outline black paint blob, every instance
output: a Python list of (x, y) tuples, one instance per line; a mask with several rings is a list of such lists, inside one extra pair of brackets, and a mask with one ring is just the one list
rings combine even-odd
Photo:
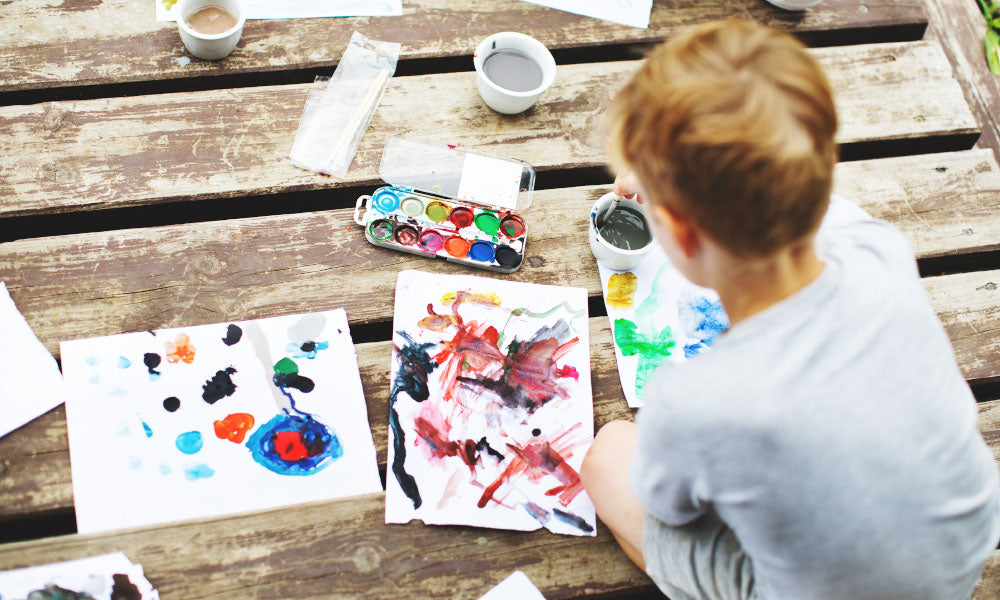
[(521, 256), (514, 249), (509, 246), (503, 245), (499, 245), (496, 249), (494, 258), (499, 265), (506, 268), (512, 268), (518, 266), (521, 262)]
[(280, 388), (293, 388), (305, 393), (311, 392), (315, 387), (314, 381), (308, 378), (295, 373), (283, 373), (279, 372), (274, 374), (273, 379), (274, 384)]
[(243, 333), (241, 328), (234, 324), (228, 324), (226, 336), (221, 340), (228, 346), (232, 346), (240, 341)]
[(490, 446), (485, 436), (484, 435), (477, 443), (475, 447), (478, 452), (486, 451), (489, 455), (494, 457), (499, 461), (503, 461), (504, 455)]
[(301, 344), (300, 348), (302, 351), (307, 353), (312, 352), (316, 349), (316, 343), (313, 341), (308, 341), (302, 344)]
[(584, 532), (589, 533), (594, 531), (594, 528), (582, 518), (572, 513), (560, 510), (559, 508), (553, 508), (553, 512), (556, 517), (562, 521), (574, 526)]
[(163, 402), (164, 409), (171, 413), (177, 411), (180, 406), (180, 400), (176, 397), (167, 397)]
[(536, 437), (540, 435), (541, 434), (541, 430), (538, 428), (534, 428), (532, 431), (532, 435)]
[(155, 353), (145, 353), (143, 361), (146, 366), (150, 375), (154, 374), (158, 375), (160, 373), (154, 369), (161, 364), (161, 357)]
[(236, 386), (233, 382), (230, 376), (237, 372), (233, 367), (229, 367), (224, 370), (217, 371), (215, 375), (203, 385), (203, 392), (202, 397), (206, 403), (212, 404), (224, 397), (232, 395), (236, 391)]
[(141, 600), (142, 596), (137, 586), (131, 582), (126, 574), (113, 574), (113, 585), (110, 596), (110, 600)]
[(412, 500), (415, 509), (421, 507), (422, 501), (416, 481), (405, 469), (406, 448), (404, 434), (395, 405), (399, 393), (406, 392), (414, 401), (423, 402), (429, 398), (428, 375), (439, 365), (430, 358), (427, 349), (435, 345), (433, 342), (418, 344), (404, 331), (396, 332), (408, 343), (398, 351), (399, 368), (391, 387), (389, 404), (390, 408), (389, 425), (393, 433), (393, 444), (394, 454), (391, 469), (405, 494)]

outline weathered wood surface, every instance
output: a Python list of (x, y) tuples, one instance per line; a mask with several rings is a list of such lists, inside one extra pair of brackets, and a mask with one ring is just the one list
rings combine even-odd
[[(464, 271), (460, 266), (374, 247), (366, 242), (349, 209), (21, 240), (0, 244), (0, 276), (30, 324), (50, 350), (57, 353), (59, 341), (84, 337), (346, 307), (353, 325), (384, 321), (391, 317), (396, 274), (405, 267), (454, 273)], [(913, 243), (920, 258), (996, 249), (1000, 219), (997, 207), (998, 168), (985, 150), (843, 163), (836, 168), (837, 191), (900, 227)], [(520, 272), (504, 277), (531, 282), (586, 287), (592, 296), (600, 296), (600, 284), (586, 240), (586, 215), (595, 198), (608, 189), (600, 186), (536, 191), (533, 207), (524, 213), (530, 230), (526, 261)], [(975, 290), (990, 283), (988, 271), (942, 279), (959, 282), (939, 289), (945, 322), (954, 328), (969, 323), (969, 331), (954, 329), (957, 339), (981, 342), (995, 335), (996, 314), (989, 312), (989, 302), (998, 300), (991, 289)]]
[(1000, 551), (995, 551), (988, 561), (978, 584), (972, 595), (971, 600), (995, 600), (1000, 597)]
[(631, 28), (526, 3), (503, 0), (406, 0), (402, 17), (269, 20), (248, 21), (235, 53), (223, 61), (180, 61), (186, 54), (174, 23), (156, 22), (152, 0), (63, 0), (59, 5), (47, 0), (22, 0), (0, 4), (0, 91), (101, 84), (329, 66), (333, 68), (355, 29), (374, 39), (402, 42), (402, 59), (471, 55), (479, 41), (496, 31), (522, 31), (554, 49), (611, 44), (661, 41), (689, 25), (736, 15), (803, 34), (867, 30), (877, 37), (880, 31), (889, 39), (899, 27), (920, 28), (927, 24), (922, 5), (904, 0), (891, 0), (861, 4), (854, 0), (830, 0), (804, 13), (790, 13), (756, 0), (658, 1), (654, 4), (649, 29)]
[[(362, 142), (352, 170), (343, 181), (296, 169), (287, 160), (309, 85), (290, 85), (3, 107), (0, 112), (0, 217), (176, 202), (196, 220), (197, 208), (187, 201), (369, 184), (378, 182), (377, 165), (386, 137), (395, 134), (459, 144), (489, 153), (524, 159), (542, 170), (603, 166), (606, 159), (598, 125), (610, 95), (638, 63), (628, 61), (561, 66), (556, 83), (533, 109), (518, 117), (501, 116), (485, 107), (478, 96), (472, 72), (394, 78)], [(964, 140), (979, 130), (938, 43), (914, 42), (816, 49), (812, 51), (826, 68), (835, 91), (842, 124), (837, 140), (842, 143), (913, 140), (944, 135)]]
[[(351, 228), (349, 211), (344, 209), (317, 213), (45, 238), (0, 244), (0, 276), (39, 337), (56, 354), (59, 340), (108, 334), (345, 307), (352, 325), (389, 320), (397, 272), (404, 268), (467, 273), (459, 266), (377, 248), (365, 242), (355, 227), (345, 239), (331, 239), (331, 233)], [(972, 240), (970, 248), (992, 247), (995, 237), (950, 236), (949, 223), (963, 224), (962, 210), (979, 211), (976, 203), (943, 205), (936, 198), (951, 189), (953, 178), (997, 171), (987, 151), (970, 151), (841, 164), (837, 172), (837, 190), (860, 201), (866, 209), (900, 225), (908, 236), (940, 230), (947, 239)], [(531, 234), (527, 264), (510, 279), (586, 287), (592, 296), (601, 295), (599, 279), (585, 240), (586, 210), (607, 188), (592, 186), (539, 192), (526, 216)], [(0, 519), (68, 508), (72, 505), (63, 411), (58, 409), (0, 441)], [(959, 363), (969, 380), (983, 382), (1000, 379), (1000, 299), (998, 270), (924, 279), (930, 296), (954, 343)], [(598, 423), (627, 414), (620, 393), (606, 319), (599, 316), (593, 323), (591, 351)], [(380, 460), (384, 464), (389, 349), (385, 343), (359, 345), (359, 360)], [(996, 227), (1000, 212), (984, 216), (976, 223), (984, 232)], [(864, 194), (855, 195), (861, 182), (868, 182)], [(996, 202), (993, 194), (985, 194), (982, 202)], [(924, 245), (935, 249), (937, 243), (925, 238)], [(906, 219), (918, 213), (922, 220)]]
[(925, 38), (939, 40), (953, 65), (957, 79), (961, 84), (978, 122), (983, 127), (983, 134), (976, 147), (991, 149), (1000, 160), (1000, 77), (995, 76), (989, 71), (986, 61), (983, 42), (986, 25), (978, 4), (975, 0), (926, 0), (925, 7), (931, 17)]

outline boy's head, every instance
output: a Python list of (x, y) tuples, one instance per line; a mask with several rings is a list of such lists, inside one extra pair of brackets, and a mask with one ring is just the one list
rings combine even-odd
[(689, 223), (736, 258), (765, 258), (808, 237), (816, 230), (828, 204), (836, 153), (834, 136), (838, 123), (828, 81), (817, 63), (791, 35), (747, 22), (731, 21), (705, 25), (657, 47), (612, 103), (609, 115), (612, 160), (633, 172), (647, 201)]

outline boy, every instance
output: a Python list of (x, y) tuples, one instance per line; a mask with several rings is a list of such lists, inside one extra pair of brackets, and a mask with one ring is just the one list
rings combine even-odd
[(956, 364), (947, 336), (928, 303), (906, 241), (894, 228), (840, 198), (830, 200), (837, 122), (829, 85), (818, 65), (793, 37), (746, 22), (707, 25), (659, 47), (613, 101), (610, 116), (612, 157), (627, 175), (616, 180), (617, 193), (640, 193), (655, 237), (673, 263), (691, 282), (717, 290), (732, 324), (709, 351), (685, 364), (660, 368), (635, 423), (612, 422), (600, 430), (582, 468), (582, 480), (600, 515), (626, 552), (672, 600), (691, 598), (826, 599), (968, 599), (1000, 534), (997, 466), (977, 429), (975, 404)]

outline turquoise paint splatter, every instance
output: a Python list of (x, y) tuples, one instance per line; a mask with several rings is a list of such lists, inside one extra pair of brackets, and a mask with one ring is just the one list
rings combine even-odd
[(119, 369), (128, 369), (131, 365), (131, 361), (124, 356), (120, 356), (117, 365)]
[(151, 438), (153, 434), (152, 430), (151, 429), (148, 424), (144, 421), (142, 421), (142, 425), (147, 438)]
[(205, 464), (199, 464), (187, 467), (184, 472), (185, 474), (185, 478), (191, 481), (208, 478), (214, 475), (216, 472)]
[(99, 364), (99, 359), (95, 356), (90, 356), (85, 359), (86, 364), (90, 366), (95, 366)]
[(199, 431), (190, 431), (177, 436), (175, 444), (178, 449), (185, 454), (194, 454), (201, 450), (203, 446), (203, 438)]

